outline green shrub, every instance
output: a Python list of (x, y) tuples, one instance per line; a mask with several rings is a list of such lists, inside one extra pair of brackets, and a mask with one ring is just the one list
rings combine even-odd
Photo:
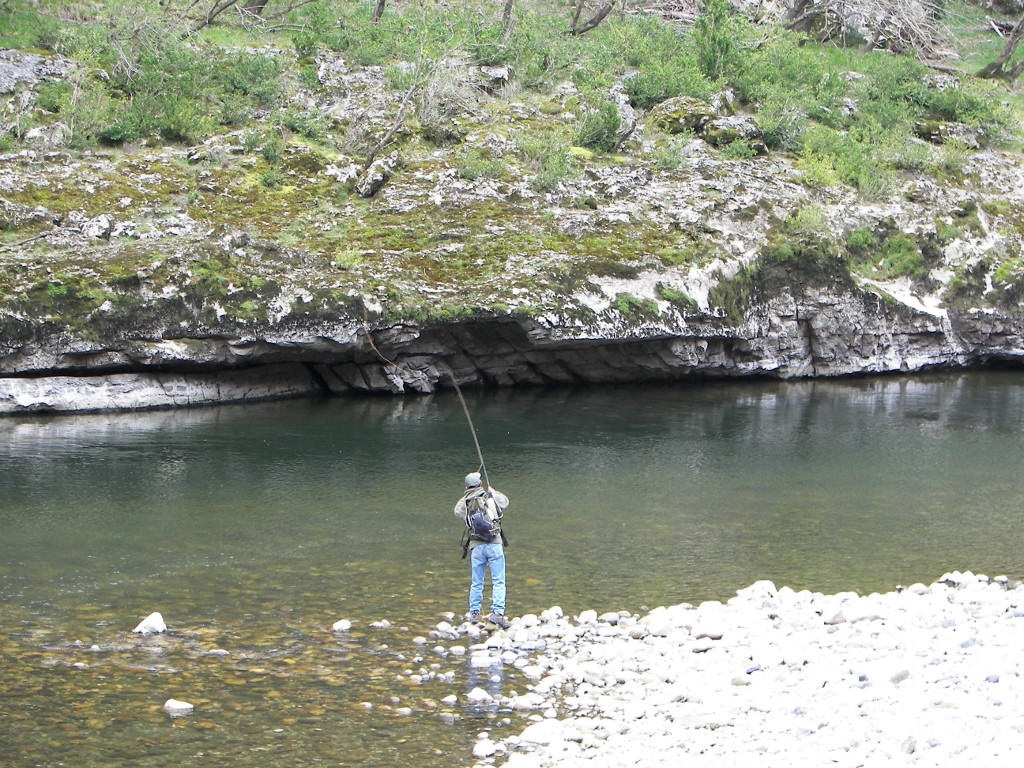
[(730, 160), (745, 160), (755, 158), (757, 153), (748, 140), (740, 139), (727, 143), (719, 149), (719, 154), (724, 158)]
[(396, 91), (406, 91), (413, 87), (417, 81), (417, 75), (414, 69), (410, 67), (406, 67), (393, 65), (386, 68), (384, 74), (390, 88)]
[(992, 274), (992, 279), (993, 283), (996, 287), (1003, 288), (1015, 286), (1024, 279), (1024, 261), (1019, 257), (1002, 262)]
[(900, 232), (893, 235), (882, 247), (880, 252), (881, 260), (877, 265), (883, 277), (892, 278), (903, 276), (907, 276), (918, 279), (924, 278), (928, 272), (916, 239), (913, 235)]
[(697, 62), (700, 70), (710, 81), (716, 81), (735, 72), (740, 67), (740, 52), (737, 43), (739, 24), (733, 16), (733, 9), (727, 0), (701, 0), (699, 7), (700, 12), (693, 27), (691, 38), (697, 51)]
[(277, 131), (269, 130), (262, 133), (262, 140), (260, 144), (259, 153), (267, 163), (273, 164), (279, 161), (284, 153), (285, 145), (285, 141)]
[(852, 131), (841, 133), (820, 125), (813, 125), (804, 133), (803, 150), (799, 166), (810, 178), (827, 179), (832, 174), (837, 181), (853, 186), (865, 195), (871, 197), (880, 196), (888, 190), (893, 182), (893, 171), (885, 165), (877, 149), (877, 144), (864, 139), (871, 136), (869, 132)]
[(579, 108), (582, 112), (576, 131), (575, 143), (580, 146), (600, 152), (612, 152), (617, 146), (623, 126), (617, 105), (602, 94), (590, 94), (582, 99)]
[(685, 293), (679, 290), (669, 287), (662, 283), (657, 283), (656, 290), (659, 298), (672, 304), (685, 311), (697, 311), (700, 307), (695, 300)]
[(58, 110), (62, 120), (69, 130), (69, 144), (74, 147), (87, 146), (103, 136), (110, 127), (120, 106), (111, 96), (104, 83), (84, 70), (73, 74), (70, 80), (71, 86), (65, 93), (65, 99), (59, 105)]
[(327, 125), (320, 115), (292, 108), (289, 108), (278, 112), (275, 116), (275, 121), (278, 125), (307, 138), (317, 140), (325, 138), (327, 134)]
[(877, 243), (876, 237), (870, 229), (866, 228), (858, 228), (849, 233), (846, 239), (846, 246), (849, 251), (856, 254), (861, 255), (873, 250)]
[(651, 154), (651, 159), (658, 170), (672, 171), (680, 167), (684, 162), (689, 146), (696, 138), (695, 134), (691, 131), (687, 131), (660, 139), (656, 142)]
[(526, 172), (532, 175), (529, 183), (533, 189), (540, 192), (550, 192), (569, 176), (571, 165), (569, 153), (569, 144), (564, 136), (556, 135), (547, 136), (530, 136), (521, 141), (518, 153), (522, 160)]
[(806, 205), (794, 211), (783, 224), (783, 230), (786, 234), (802, 238), (816, 238), (828, 234), (828, 223), (825, 211), (820, 205)]
[(157, 135), (167, 140), (194, 143), (207, 137), (223, 124), (238, 125), (247, 120), (253, 109), (275, 106), (281, 96), (281, 64), (273, 57), (247, 53), (228, 53), (194, 38), (184, 39), (185, 24), (179, 16), (152, 2), (98, 4), (92, 20), (58, 26), (54, 48), (79, 62), (79, 68), (67, 82), (42, 89), (40, 107), (58, 112), (71, 131), (71, 144), (81, 147), (96, 141), (121, 142)]
[(639, 321), (656, 318), (661, 314), (656, 301), (649, 299), (642, 299), (627, 293), (621, 293), (616, 295), (612, 303), (613, 308), (626, 317)]
[(670, 98), (682, 95), (687, 95), (703, 99), (709, 99), (714, 89), (712, 83), (699, 71), (695, 58), (691, 56), (677, 55), (668, 60), (656, 60), (645, 64), (638, 73), (624, 81), (624, 88), (633, 106), (640, 109), (649, 109)]
[(265, 170), (260, 176), (259, 180), (261, 185), (269, 189), (274, 189), (278, 188), (282, 185), (284, 177), (280, 169), (272, 167)]
[(507, 166), (500, 160), (491, 158), (478, 151), (470, 151), (461, 155), (457, 163), (458, 172), (461, 178), (472, 181), (481, 178), (503, 178), (507, 172)]
[(972, 153), (962, 142), (951, 141), (942, 145), (934, 162), (934, 168), (939, 175), (957, 179), (961, 179), (968, 164)]
[(43, 110), (54, 113), (58, 113), (70, 103), (73, 95), (71, 82), (66, 81), (59, 81), (55, 82), (46, 82), (41, 84), (37, 91), (36, 106)]
[(274, 57), (247, 53), (235, 53), (215, 57), (210, 86), (229, 93), (236, 93), (246, 97), (256, 106), (269, 107), (278, 103), (283, 89), (281, 83), (282, 67), (280, 61)]

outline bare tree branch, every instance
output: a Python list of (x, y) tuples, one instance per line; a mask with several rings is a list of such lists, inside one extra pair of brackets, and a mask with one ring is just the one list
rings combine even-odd
[(46, 238), (54, 234), (59, 230), (54, 229), (49, 231), (48, 231), (21, 241), (0, 247), (0, 251), (5, 251), (10, 250), (37, 240)]
[(256, 16), (261, 16), (267, 5), (270, 0), (247, 0), (246, 4), (241, 9), (244, 13)]
[(239, 0), (216, 0), (204, 18), (200, 20), (187, 31), (184, 35), (186, 38), (198, 32), (208, 26), (220, 15), (225, 11), (236, 4)]
[(1007, 39), (1002, 52), (995, 60), (984, 67), (976, 74), (977, 77), (987, 79), (999, 79), (1011, 84), (1015, 82), (1024, 71), (1024, 60), (1010, 67), (1009, 64), (1024, 36), (1024, 15), (1015, 25)]
[(594, 29), (610, 14), (618, 0), (607, 0), (605, 4), (600, 8), (590, 20), (581, 25), (578, 24), (583, 5), (583, 0), (580, 0), (569, 33), (574, 36), (580, 36)]
[(315, 2), (319, 2), (319, 0), (294, 0), (289, 5), (282, 10), (269, 16), (263, 17), (265, 21), (270, 21), (282, 18), (289, 13), (294, 10), (301, 7)]

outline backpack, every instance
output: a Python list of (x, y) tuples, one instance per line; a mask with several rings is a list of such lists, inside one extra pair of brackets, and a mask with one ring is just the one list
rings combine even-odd
[(488, 496), (482, 494), (466, 499), (466, 523), (471, 537), (486, 543), (493, 542), (499, 533), (498, 521), (500, 520), (500, 512), (495, 518), (486, 503)]

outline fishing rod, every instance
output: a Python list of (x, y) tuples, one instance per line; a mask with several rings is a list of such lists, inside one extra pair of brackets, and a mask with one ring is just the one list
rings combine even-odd
[[(486, 467), (474, 425), (467, 405), (460, 387), (453, 371), (449, 368), (448, 374), (457, 394), (465, 416), (469, 426), (478, 457), (485, 487), (490, 487)], [(402, 368), (398, 364), (384, 356), (375, 343), (368, 326), (368, 318), (365, 306), (363, 306), (364, 318), (363, 328), (370, 346), (380, 359), (400, 373)]]
[[(455, 389), (467, 420), (480, 463), (484, 487), (488, 489), (485, 493), (485, 497), (490, 497), (497, 513), (498, 521), (502, 520), (501, 509), (497, 504), (491, 491), (485, 463), (472, 419), (467, 405), (453, 371), (449, 368), (448, 375)], [(503, 527), (498, 527), (502, 545), (507, 548), (509, 543)], [(463, 560), (467, 556), (469, 539), (467, 532), (463, 539)]]
[(449, 377), (456, 391), (470, 429), (473, 440), (479, 459), (485, 487), (490, 487), (485, 464), (475, 428), (467, 405), (461, 390), (453, 372), (449, 371)]
[[(501, 518), (501, 510), (494, 499), (493, 494), (490, 490), (490, 485), (485, 463), (474, 424), (464, 397), (454, 373), (449, 366), (448, 376), (454, 387), (466, 418), (478, 457), (484, 486), (487, 490), (485, 496), (490, 497), (495, 506), (499, 521)], [(384, 356), (375, 343), (368, 326), (368, 319), (364, 305), (364, 321), (363, 328), (370, 346), (380, 359), (400, 374), (403, 370), (398, 364)], [(468, 554), (469, 532), (468, 526), (462, 540), (462, 556), (464, 560)], [(499, 527), (501, 542), (504, 547), (508, 547), (508, 539), (503, 529)]]

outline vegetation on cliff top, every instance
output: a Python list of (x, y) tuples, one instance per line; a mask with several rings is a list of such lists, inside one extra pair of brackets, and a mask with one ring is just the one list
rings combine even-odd
[[(94, 175), (86, 182), (44, 174), (0, 192), (6, 208), (0, 239), (5, 269), (0, 281), (9, 311), (25, 316), (64, 318), (74, 327), (124, 304), (127, 318), (169, 286), (213, 326), (224, 316), (242, 323), (268, 320), (286, 285), (301, 277), (304, 311), (338, 315), (373, 295), (393, 316), (445, 317), (490, 307), (542, 313), (553, 307), (517, 300), (521, 293), (552, 295), (585, 287), (588, 274), (615, 274), (633, 264), (681, 265), (714, 256), (714, 245), (698, 229), (667, 229), (642, 215), (627, 221), (592, 216), (574, 229), (546, 212), (543, 199), (585, 216), (604, 204), (575, 181), (610, 167), (676, 173), (697, 139), (722, 161), (744, 161), (765, 154), (790, 158), (803, 185), (820, 190), (846, 186), (867, 197), (884, 197), (910, 172), (956, 183), (970, 172), (970, 154), (987, 144), (1015, 148), (1017, 94), (971, 74), (999, 54), (1003, 40), (983, 32), (985, 12), (966, 1), (931, 4), (934, 39), (879, 34), (850, 17), (830, 32), (820, 24), (749, 19), (721, 0), (704, 0), (684, 22), (661, 18), (643, 3), (574, 3), (479, 0), (457, 4), (344, 2), (199, 3), (167, 1), (0, 0), (0, 47), (65, 56), (75, 63), (65, 76), (46, 79), (3, 117), (0, 150), (15, 154), (43, 138), (59, 147), (58, 164), (78, 163)], [(160, 226), (143, 223), (124, 235), (67, 251), (45, 236), (50, 218), (12, 213), (42, 206), (57, 219), (103, 216), (124, 202), (155, 220), (178, 213), (224, 232), (243, 229), (255, 243), (307, 253), (306, 261), (267, 258), (267, 248), (225, 247), (212, 259), (202, 246), (160, 245)], [(923, 275), (932, 243), (897, 232), (828, 233), (826, 223), (805, 212), (803, 222), (778, 221), (763, 250), (768, 258), (808, 253), (808, 239), (840, 250), (846, 268), (884, 277)], [(494, 195), (430, 207), (422, 203), (440, 178), (491, 185)], [(385, 155), (393, 158), (382, 183), (401, 184), (412, 204), (358, 186)], [(627, 316), (652, 307), (622, 294), (611, 305)], [(936, 64), (936, 54), (957, 44), (964, 53)], [(169, 160), (159, 153), (165, 143), (182, 148)], [(970, 224), (962, 218), (936, 225), (962, 229)], [(343, 165), (352, 172), (343, 178), (324, 171)], [(716, 114), (736, 119), (712, 126)]]

